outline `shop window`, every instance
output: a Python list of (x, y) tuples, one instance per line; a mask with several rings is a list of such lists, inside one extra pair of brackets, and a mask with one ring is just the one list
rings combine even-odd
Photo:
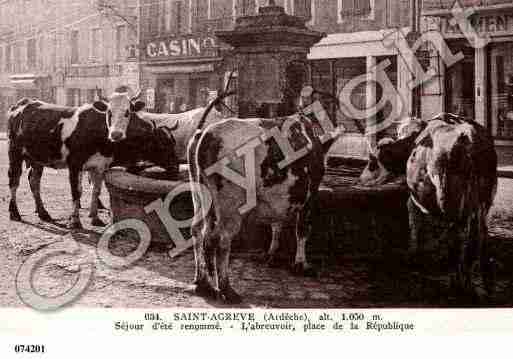
[(73, 30), (71, 33), (70, 38), (71, 58), (71, 64), (75, 64), (79, 62), (79, 42), (78, 44), (79, 38), (79, 34), (78, 30)]
[(513, 138), (513, 42), (492, 44), (490, 51), (491, 64), (490, 69), (490, 84), (491, 86), (489, 100), (490, 98), (490, 110), (492, 134), (498, 138), (512, 140)]
[(373, 17), (373, 12), (374, 0), (338, 0), (339, 16), (339, 21), (344, 21), (346, 18), (355, 16), (364, 17)]

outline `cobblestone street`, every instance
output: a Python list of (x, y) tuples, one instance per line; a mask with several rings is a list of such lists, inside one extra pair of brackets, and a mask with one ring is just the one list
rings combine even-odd
[[(42, 183), (42, 193), (47, 209), (57, 221), (55, 225), (40, 222), (34, 212), (34, 206), (25, 171), (18, 194), (18, 200), (24, 223), (10, 222), (7, 209), (9, 196), (7, 172), (6, 141), (0, 141), (0, 196), (1, 200), (0, 225), (0, 250), (2, 254), (0, 269), (0, 306), (23, 306), (15, 291), (15, 276), (20, 265), (29, 255), (49, 244), (61, 241), (77, 241), (82, 248), (78, 255), (51, 258), (34, 276), (36, 289), (42, 294), (55, 295), (63, 291), (75, 281), (81, 263), (93, 262), (95, 268), (94, 277), (87, 291), (81, 295), (75, 305), (94, 307), (216, 307), (220, 303), (207, 301), (192, 294), (190, 283), (194, 274), (193, 252), (189, 250), (177, 258), (170, 260), (165, 249), (152, 245), (147, 254), (134, 266), (124, 270), (114, 270), (107, 267), (97, 259), (96, 248), (101, 229), (90, 226), (85, 208), (80, 213), (85, 229), (71, 234), (65, 227), (71, 205), (67, 171), (45, 170)], [(259, 253), (236, 252), (232, 256), (231, 270), (234, 288), (244, 297), (243, 307), (301, 307), (324, 308), (369, 307), (410, 307), (459, 305), (463, 304), (448, 302), (444, 285), (435, 280), (430, 280), (411, 272), (391, 259), (350, 258), (337, 258), (336, 263), (322, 267), (317, 278), (305, 278), (292, 275), (287, 266), (271, 268), (261, 262)], [(511, 304), (511, 276), (507, 275), (511, 268), (513, 233), (513, 179), (501, 179), (496, 204), (491, 215), (491, 234), (501, 253), (499, 269), (502, 273), (496, 305)], [(114, 244), (113, 254), (127, 253), (137, 245), (129, 241)], [(83, 207), (89, 207), (90, 187), (84, 180)], [(102, 194), (103, 203), (109, 204), (105, 187)], [(109, 221), (108, 213), (102, 212), (103, 220)]]

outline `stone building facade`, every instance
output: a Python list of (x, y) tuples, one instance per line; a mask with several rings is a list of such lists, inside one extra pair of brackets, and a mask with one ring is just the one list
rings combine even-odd
[(137, 0), (122, 0), (2, 0), (0, 4), (0, 75), (0, 131), (5, 131), (5, 110), (21, 97), (36, 97), (47, 101), (65, 105), (77, 105), (94, 100), (97, 87), (105, 93), (110, 93), (117, 85), (126, 84), (134, 88), (139, 86), (139, 71), (137, 53)]

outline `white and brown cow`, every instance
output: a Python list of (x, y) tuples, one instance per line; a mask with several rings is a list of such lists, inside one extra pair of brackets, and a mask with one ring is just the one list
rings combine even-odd
[(9, 183), (11, 194), (9, 209), (11, 220), (22, 221), (16, 202), (16, 194), (22, 172), (22, 167), (24, 160), (30, 169), (29, 178), (30, 187), (33, 194), (39, 218), (44, 221), (53, 221), (43, 205), (40, 193), (40, 182), (44, 167), (60, 168), (68, 168), (73, 204), (73, 211), (71, 217), (71, 228), (81, 228), (79, 216), (80, 200), (80, 175), (83, 170), (90, 171), (93, 184), (93, 189), (90, 213), (93, 225), (104, 225), (98, 216), (98, 201), (104, 172), (113, 161), (113, 143), (125, 139), (130, 113), (136, 110), (126, 87), (120, 87), (107, 99), (78, 107), (63, 107), (36, 100), (22, 99), (8, 111), (8, 125)]
[[(494, 290), (490, 272), (487, 236), (487, 215), (494, 199), (497, 185), (497, 157), (492, 139), (484, 127), (475, 122), (450, 114), (443, 113), (405, 135), (406, 137), (379, 147), (377, 157), (371, 158), (363, 182), (369, 178), (386, 178), (391, 172), (398, 175), (405, 174), (410, 194), (408, 205), (411, 233), (409, 247), (410, 253), (416, 253), (419, 248), (420, 216), (427, 215), (435, 217), (449, 223), (453, 236), (448, 236), (451, 256), (449, 272), (452, 282), (460, 289), (472, 289), (472, 273), (475, 263), (479, 258), (483, 278), (488, 291)], [(371, 180), (371, 184), (377, 183)]]
[[(303, 270), (309, 268), (305, 256), (305, 245), (310, 229), (310, 208), (318, 193), (318, 188), (324, 173), (324, 156), (335, 137), (341, 134), (340, 128), (333, 132), (333, 138), (321, 145), (320, 136), (323, 132), (313, 118), (300, 114), (274, 119), (227, 119), (211, 125), (197, 134), (189, 146), (190, 174), (192, 183), (200, 183), (207, 188), (212, 205), (208, 208), (205, 192), (193, 190), (193, 200), (196, 213), (203, 213), (202, 219), (192, 225), (196, 266), (196, 292), (201, 295), (214, 296), (228, 302), (238, 302), (242, 299), (229, 283), (228, 265), (232, 239), (240, 232), (244, 218), (250, 216), (253, 221), (273, 225), (273, 238), (284, 223), (295, 221), (298, 246), (295, 265)], [(281, 148), (288, 144), (295, 153), (303, 153), (290, 163)]]

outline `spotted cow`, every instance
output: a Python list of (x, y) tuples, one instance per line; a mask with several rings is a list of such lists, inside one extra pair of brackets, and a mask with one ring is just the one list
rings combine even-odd
[(401, 138), (394, 142), (378, 147), (377, 156), (371, 157), (363, 181), (372, 178), (367, 183), (376, 184), (375, 179), (384, 179), (391, 173), (405, 175), (410, 194), (408, 205), (411, 232), (408, 250), (413, 254), (419, 250), (420, 218), (425, 214), (449, 223), (452, 236), (448, 236), (451, 254), (449, 271), (452, 282), (459, 289), (472, 290), (472, 271), (478, 259), (485, 284), (489, 291), (493, 290), (493, 284), (490, 265), (487, 240), (487, 215), (495, 197), (497, 182), (497, 157), (492, 138), (484, 127), (475, 122), (452, 114), (443, 113), (427, 122), (420, 122)]
[(44, 206), (40, 192), (40, 182), (44, 167), (50, 167), (58, 169), (68, 168), (73, 204), (71, 219), (71, 228), (81, 228), (79, 216), (81, 186), (80, 179), (82, 170), (90, 171), (93, 187), (90, 215), (93, 225), (105, 225), (98, 217), (98, 203), (104, 172), (113, 161), (114, 143), (126, 139), (126, 129), (128, 125), (129, 113), (137, 110), (133, 104), (126, 87), (120, 87), (108, 98), (78, 107), (64, 107), (35, 100), (23, 99), (8, 110), (8, 130), (9, 184), (11, 195), (9, 206), (10, 220), (21, 221), (21, 217), (16, 200), (16, 194), (22, 172), (23, 162), (30, 168), (29, 181), (39, 218), (44, 221), (53, 221)]
[[(228, 265), (232, 239), (239, 233), (244, 219), (251, 216), (251, 223), (264, 223), (272, 225), (274, 239), (284, 223), (295, 221), (298, 247), (294, 267), (303, 271), (309, 268), (305, 254), (305, 245), (310, 229), (311, 204), (315, 201), (324, 172), (324, 156), (335, 137), (341, 134), (340, 127), (333, 131), (333, 138), (322, 143), (320, 139), (322, 132), (315, 118), (300, 114), (274, 119), (226, 119), (208, 126), (194, 137), (189, 146), (189, 156), (191, 183), (201, 183), (208, 191), (193, 190), (193, 200), (196, 213), (202, 213), (202, 218), (192, 224), (196, 269), (195, 281), (197, 294), (217, 297), (232, 304), (242, 299), (229, 282)], [(292, 154), (286, 154), (282, 149), (288, 146)]]

